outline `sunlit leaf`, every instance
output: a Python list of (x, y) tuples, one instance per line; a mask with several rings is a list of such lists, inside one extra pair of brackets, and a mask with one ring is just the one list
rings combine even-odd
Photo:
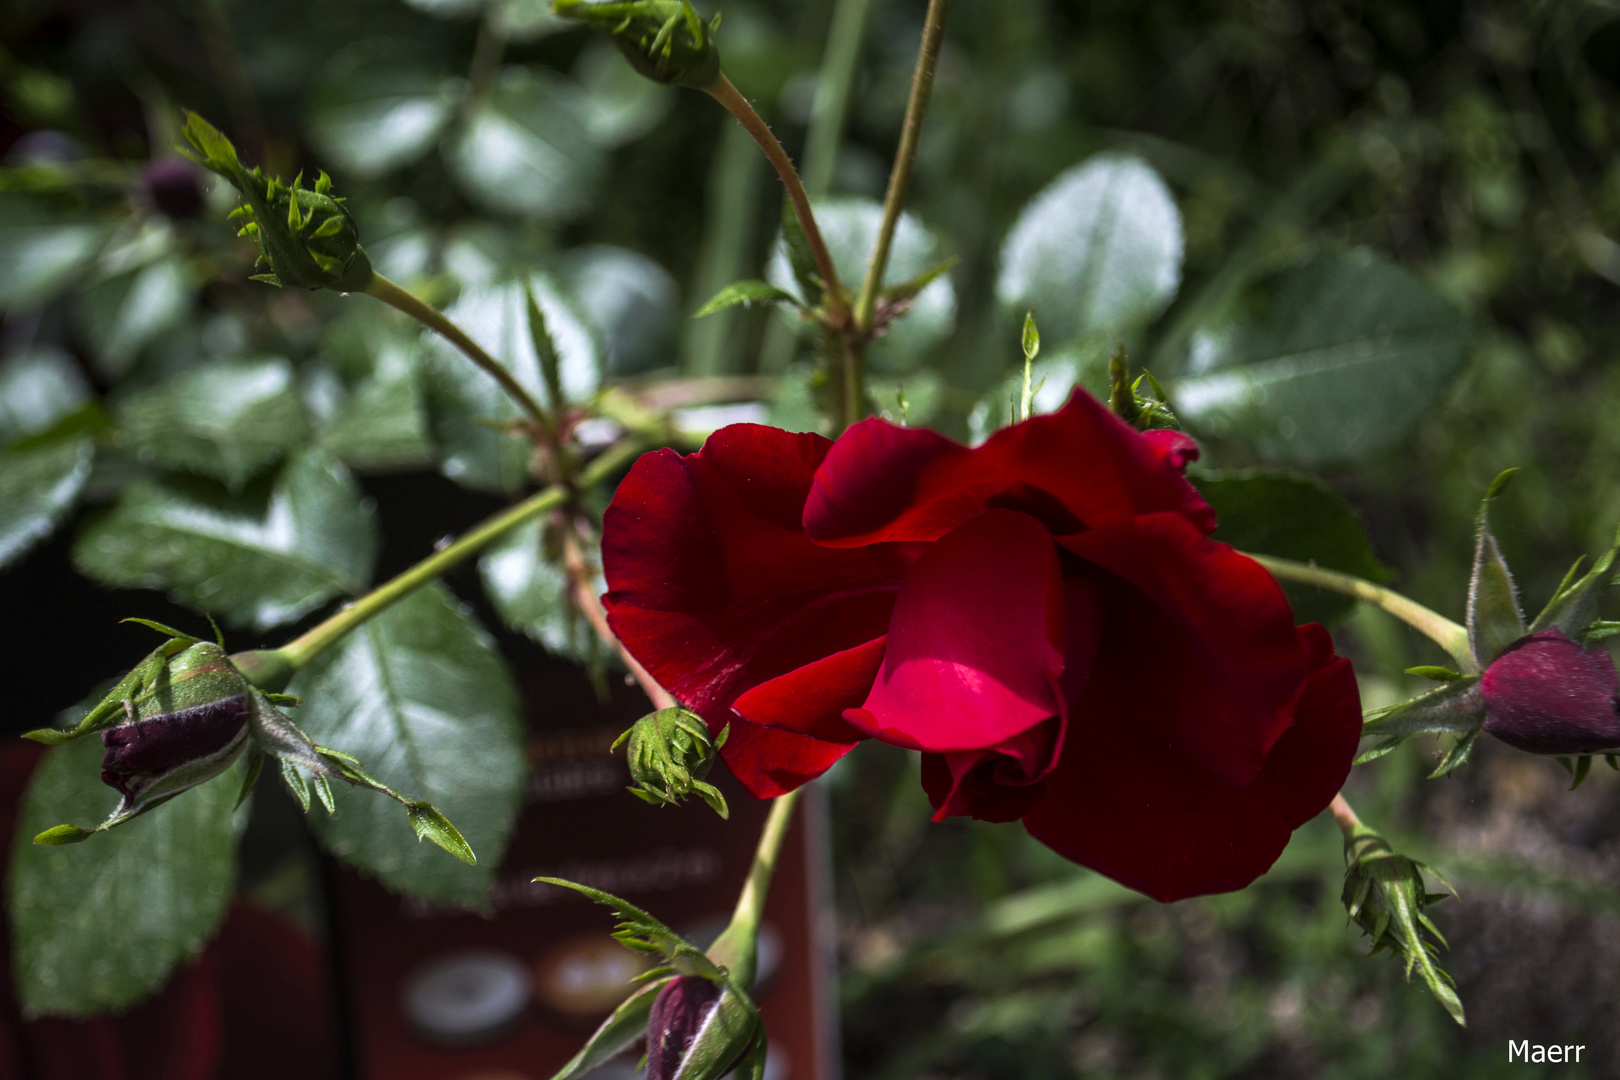
[(100, 369), (111, 374), (123, 374), (139, 351), (161, 335), (181, 324), (189, 313), (195, 291), (183, 262), (178, 256), (156, 260), (136, 270), (96, 283), (79, 297), (80, 322), (94, 350), (95, 362)]

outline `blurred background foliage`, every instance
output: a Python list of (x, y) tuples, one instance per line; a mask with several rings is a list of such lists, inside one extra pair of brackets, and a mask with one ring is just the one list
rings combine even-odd
[[(102, 614), (221, 618), (246, 647), (283, 636), (513, 495), (526, 461), (486, 420), (504, 406), (460, 359), (372, 301), (249, 283), (252, 252), (222, 221), (234, 196), (173, 159), (178, 107), (198, 109), (272, 172), (331, 172), (378, 270), (444, 307), (498, 356), (532, 367), (520, 282), (529, 282), (555, 336), (570, 399), (706, 376), (751, 376), (679, 420), (690, 436), (737, 418), (816, 429), (826, 393), (812, 336), (765, 306), (685, 318), (730, 280), (763, 276), (794, 286), (777, 238), (781, 192), (754, 146), (709, 99), (640, 81), (605, 42), (555, 20), (543, 0), (119, 0), (10, 0), (0, 18), (0, 551), (8, 671), (35, 655), (7, 729), (35, 726), (144, 647)], [(974, 440), (1008, 421), (1022, 312), (1033, 305), (1043, 332), (1038, 408), (1053, 409), (1076, 383), (1099, 389), (1116, 342), (1157, 375), (1205, 449), (1201, 481), (1235, 541), (1379, 577), (1443, 612), (1460, 617), (1479, 495), (1501, 468), (1526, 470), (1496, 510), (1498, 534), (1534, 611), (1578, 553), (1602, 550), (1620, 518), (1620, 306), (1620, 7), (1595, 0), (1094, 0), (956, 0), (890, 281), (959, 257), (871, 353), (873, 408)], [(1471, 1028), (1460, 1031), (1386, 959), (1368, 961), (1337, 900), (1343, 861), (1330, 823), (1304, 828), (1275, 871), (1243, 894), (1159, 907), (1060, 861), (1012, 827), (933, 824), (906, 754), (866, 745), (831, 774), (848, 1077), (1333, 1077), (1534, 1075), (1501, 1053), (1507, 1037), (1588, 1045), (1586, 1076), (1620, 1075), (1620, 783), (1603, 768), (1572, 794), (1555, 765), (1484, 745), (1454, 779), (1422, 782), (1435, 747), (1411, 744), (1352, 778), (1361, 816), (1446, 873), (1463, 895), (1438, 909)], [(919, 0), (729, 0), (720, 39), (725, 68), (800, 160), (842, 274), (857, 281), (902, 117), (924, 6)], [(450, 582), (473, 610), (426, 598), (473, 674), (497, 641), (512, 663), (598, 659), (566, 612), (538, 525)], [(1440, 654), (1379, 614), (1296, 594), (1302, 616), (1333, 618), (1374, 706), (1418, 690), (1397, 672)], [(497, 677), (487, 722), (508, 723)], [(477, 885), (415, 882), (438, 896)]]

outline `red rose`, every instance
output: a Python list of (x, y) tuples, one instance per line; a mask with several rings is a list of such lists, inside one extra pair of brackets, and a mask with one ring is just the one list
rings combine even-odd
[(1480, 684), (1485, 710), (1484, 730), (1518, 749), (1537, 754), (1576, 755), (1620, 749), (1620, 684), (1612, 656), (1603, 648), (1585, 648), (1554, 627), (1518, 639), (1487, 667)]
[(836, 441), (745, 424), (716, 431), (697, 455), (658, 451), (638, 460), (607, 510), (603, 547), (609, 620), (627, 647), (661, 683), (718, 729), (733, 726), (721, 756), (756, 796), (774, 796), (806, 782), (868, 736), (923, 752), (923, 782), (938, 814), (1022, 821), (1033, 835), (1063, 855), (1162, 900), (1240, 888), (1268, 869), (1295, 828), (1324, 808), (1346, 777), (1361, 729), (1354, 675), (1320, 626), (1295, 627), (1284, 595), (1265, 569), (1210, 539), (1214, 513), (1181, 474), (1198, 451), (1188, 437), (1165, 431), (1138, 433), (1082, 392), (1061, 411), (1007, 428), (972, 450), (932, 432), (867, 419)]

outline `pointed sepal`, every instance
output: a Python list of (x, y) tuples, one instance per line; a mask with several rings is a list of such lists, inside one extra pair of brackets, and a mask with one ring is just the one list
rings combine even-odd
[(1468, 591), (1467, 626), (1470, 647), (1477, 670), (1483, 670), (1509, 646), (1527, 633), (1512, 575), (1489, 524), (1489, 505), (1511, 482), (1517, 471), (1511, 468), (1497, 476), (1485, 494), (1477, 519), (1474, 564)]

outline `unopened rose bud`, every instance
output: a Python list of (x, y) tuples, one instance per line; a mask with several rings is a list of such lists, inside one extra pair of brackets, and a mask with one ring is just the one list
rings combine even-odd
[(628, 765), (634, 785), (628, 790), (652, 805), (673, 805), (689, 794), (697, 794), (723, 818), (729, 815), (723, 793), (705, 781), (730, 730), (725, 728), (717, 740), (711, 738), (705, 721), (680, 706), (657, 711), (640, 719), (613, 744), (613, 750), (628, 742)]
[(197, 216), (203, 208), (203, 197), (196, 170), (192, 165), (179, 157), (167, 156), (155, 159), (142, 169), (141, 183), (145, 196), (155, 208), (171, 219), (185, 219)]
[(638, 73), (654, 81), (702, 89), (713, 86), (720, 78), (719, 54), (713, 40), (720, 21), (719, 15), (706, 24), (687, 0), (554, 0), (553, 9), (560, 16), (581, 20), (608, 34)]
[(353, 292), (363, 290), (375, 277), (369, 259), (359, 244), (357, 227), (341, 199), (331, 195), (331, 181), (323, 171), (312, 189), (301, 187), (301, 174), (289, 186), (278, 178), (265, 176), (259, 168), (248, 169), (242, 165), (230, 140), (196, 114), (188, 114), (183, 132), (196, 153), (181, 150), (198, 163), (227, 179), (248, 201), (231, 215), (243, 223), (240, 233), (252, 240), (260, 252), (259, 265), (270, 271), (253, 277), (274, 285)]
[(692, 1080), (716, 1080), (734, 1069), (751, 1050), (757, 1057), (763, 1049), (763, 1035), (757, 1010), (730, 983), (721, 983), (702, 976), (680, 975), (665, 985), (655, 1000), (648, 1019), (646, 1080), (671, 1080), (678, 1076)]
[(1508, 646), (1486, 670), (1481, 681), (1486, 716), (1483, 730), (1521, 750), (1537, 754), (1570, 756), (1620, 749), (1620, 684), (1612, 658), (1604, 648), (1585, 648), (1555, 627), (1528, 635)]

